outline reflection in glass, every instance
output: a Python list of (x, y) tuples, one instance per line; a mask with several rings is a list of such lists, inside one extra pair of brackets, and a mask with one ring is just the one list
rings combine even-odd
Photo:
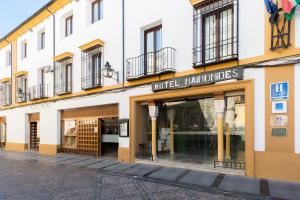
[[(158, 103), (159, 109), (159, 114), (157, 120), (157, 153), (158, 159), (171, 160), (178, 162), (193, 163), (211, 165), (217, 160), (217, 133), (215, 107), (215, 102), (214, 98), (201, 98), (181, 101), (163, 101)], [(225, 160), (231, 160), (244, 161), (245, 141), (245, 106), (243, 94), (238, 96), (226, 97), (225, 102), (226, 107), (224, 111), (224, 136), (224, 150)], [(142, 133), (137, 136), (137, 157), (147, 159), (151, 158), (152, 141), (151, 132), (151, 118), (149, 117), (148, 106), (142, 106)]]

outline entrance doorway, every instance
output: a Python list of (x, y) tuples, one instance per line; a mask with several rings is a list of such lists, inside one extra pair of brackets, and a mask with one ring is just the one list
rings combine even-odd
[(119, 148), (118, 141), (118, 137), (119, 133), (118, 126), (118, 118), (111, 118), (109, 119), (105, 119), (101, 120), (101, 127), (102, 125), (101, 132), (102, 137), (101, 135), (102, 141), (101, 139), (102, 150), (102, 154), (103, 156), (116, 157), (118, 156), (118, 146)]
[(5, 148), (6, 140), (6, 123), (1, 123), (0, 126), (0, 148)]
[(39, 149), (40, 137), (39, 133), (38, 122), (30, 122), (30, 150), (33, 150), (38, 151)]
[[(211, 168), (217, 167), (220, 165), (223, 167), (245, 169), (245, 97), (243, 92), (231, 95), (229, 94), (224, 96), (224, 109), (222, 112), (222, 141), (219, 140), (218, 121), (215, 105), (215, 99), (213, 96), (203, 97), (193, 97), (182, 99), (174, 99), (162, 100), (156, 103), (158, 110), (158, 116), (156, 120), (156, 144), (157, 160), (161, 160), (179, 163), (189, 163), (196, 164)], [(139, 159), (153, 159), (152, 154), (152, 125), (148, 105), (142, 105), (142, 133), (137, 138), (138, 141), (136, 157)], [(218, 142), (223, 143), (222, 149), (218, 149)], [(220, 151), (222, 153), (221, 164), (220, 162)]]

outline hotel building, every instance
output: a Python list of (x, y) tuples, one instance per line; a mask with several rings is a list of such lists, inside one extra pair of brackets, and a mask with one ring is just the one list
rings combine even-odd
[(36, 151), (41, 154), (54, 155), (61, 152), (73, 154), (95, 156), (112, 156), (123, 162), (142, 162), (238, 173), (255, 178), (267, 178), (299, 182), (300, 176), (300, 65), (300, 10), (296, 10), (292, 20), (285, 20), (283, 12), (276, 16), (268, 13), (262, 0), (77, 0), (52, 0), (0, 40), (0, 147), (8, 151)]

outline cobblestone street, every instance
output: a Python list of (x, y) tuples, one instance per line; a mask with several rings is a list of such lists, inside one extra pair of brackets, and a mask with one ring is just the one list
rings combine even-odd
[(227, 193), (199, 190), (194, 188), (182, 187), (171, 184), (161, 183), (131, 176), (124, 176), (90, 168), (84, 168), (72, 165), (64, 165), (53, 162), (45, 162), (46, 158), (39, 160), (27, 160), (25, 159), (13, 160), (1, 157), (0, 162), (0, 199), (20, 199), (24, 200), (47, 199), (136, 199), (179, 199), (177, 200), (190, 199), (244, 199), (244, 197)]
[(296, 200), (300, 198), (300, 184), (262, 179), (251, 179), (246, 177), (220, 173), (189, 170), (181, 168), (167, 167), (140, 163), (128, 164), (119, 162), (115, 159), (108, 157), (93, 157), (65, 154), (59, 154), (55, 156), (48, 156), (39, 154), (36, 152), (30, 152), (20, 153), (0, 150), (0, 200), (5, 199), (37, 200), (68, 199), (83, 199), (124, 200), (128, 199), (132, 200), (139, 199), (143, 200), (158, 199), (177, 199), (181, 200), (188, 199), (253, 199), (257, 200), (262, 199), (274, 199), (278, 200), (291, 199)]

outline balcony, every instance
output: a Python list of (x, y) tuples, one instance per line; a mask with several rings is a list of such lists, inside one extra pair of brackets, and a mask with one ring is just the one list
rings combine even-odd
[(27, 91), (25, 90), (24, 92), (23, 89), (19, 88), (18, 87), (18, 91), (16, 95), (16, 102), (19, 103), (26, 102), (27, 100)]
[(81, 78), (81, 85), (83, 90), (86, 90), (95, 88), (100, 87), (102, 86), (101, 75), (100, 73), (95, 73), (97, 74), (93, 74), (85, 76)]
[(72, 93), (72, 83), (70, 82), (63, 82), (55, 84), (55, 94), (58, 95), (62, 95)]
[(28, 100), (33, 101), (31, 100), (36, 100), (46, 98), (48, 98), (48, 85), (44, 84), (41, 84), (28, 88)]
[(175, 49), (171, 47), (166, 47), (154, 52), (150, 52), (146, 54), (143, 54), (137, 57), (127, 59), (127, 81), (138, 79), (145, 77), (163, 74), (164, 73), (171, 73), (176, 71), (175, 68), (175, 55), (176, 49)]

